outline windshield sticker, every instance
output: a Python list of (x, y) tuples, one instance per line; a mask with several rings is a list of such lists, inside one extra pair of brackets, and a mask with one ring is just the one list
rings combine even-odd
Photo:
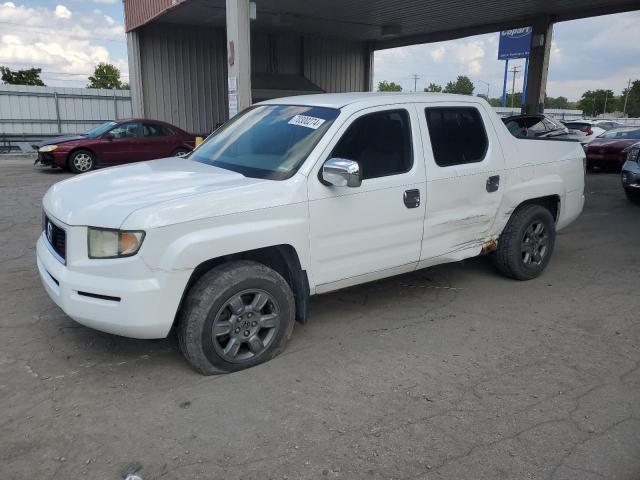
[(314, 117), (302, 115), (296, 115), (287, 123), (294, 125), (306, 127), (306, 128), (317, 129), (325, 122), (325, 119)]

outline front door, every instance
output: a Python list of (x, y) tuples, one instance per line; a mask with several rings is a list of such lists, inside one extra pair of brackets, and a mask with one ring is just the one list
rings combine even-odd
[[(402, 104), (367, 109), (355, 114), (342, 127), (309, 176), (310, 243), (314, 280), (318, 293), (365, 280), (413, 270), (419, 260), (425, 208), (425, 174), (416, 111), (413, 105)], [(360, 187), (342, 187), (322, 185), (319, 176), (322, 165), (328, 158), (343, 158), (359, 162), (363, 180)]]
[(104, 135), (100, 145), (100, 150), (98, 153), (98, 159), (100, 163), (109, 164), (118, 164), (141, 160), (144, 154), (142, 150), (140, 126), (139, 122), (127, 122), (116, 126)]
[(422, 105), (418, 107), (423, 134), (427, 181), (427, 207), (420, 267), (445, 261), (453, 261), (467, 257), (470, 251), (479, 253), (493, 223), (503, 194), (505, 183), (504, 158), (492, 121), (493, 113), (489, 114), (480, 103), (470, 102), (466, 105), (442, 103)]

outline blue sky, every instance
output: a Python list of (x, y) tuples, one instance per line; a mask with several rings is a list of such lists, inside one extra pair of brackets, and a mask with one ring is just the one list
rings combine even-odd
[[(102, 60), (113, 63), (121, 69), (124, 81), (128, 79), (122, 0), (0, 0), (0, 64), (14, 68), (41, 67), (46, 84), (64, 86), (84, 86), (95, 65)], [(618, 95), (630, 79), (640, 79), (640, 11), (555, 24), (547, 92), (551, 96), (563, 95), (574, 101), (587, 89), (612, 88)], [(419, 74), (418, 90), (431, 83), (443, 84), (461, 74), (469, 75), (476, 85), (476, 93), (485, 93), (489, 82), (491, 97), (500, 96), (504, 63), (497, 60), (498, 33), (445, 42), (379, 51), (375, 54), (375, 81), (386, 80), (399, 82), (405, 91), (413, 89), (412, 74)], [(517, 80), (517, 89), (521, 87), (521, 73)], [(511, 62), (523, 66), (521, 61)]]

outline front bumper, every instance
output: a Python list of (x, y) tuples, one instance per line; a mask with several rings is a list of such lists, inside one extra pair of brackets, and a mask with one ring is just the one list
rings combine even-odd
[[(43, 233), (37, 241), (37, 266), (44, 288), (52, 299), (66, 314), (79, 323), (98, 330), (127, 337), (144, 339), (163, 338), (167, 336), (173, 324), (175, 316), (191, 271), (166, 272), (149, 269), (140, 257), (129, 257), (124, 269), (127, 278), (114, 278), (113, 273), (119, 270), (112, 265), (106, 268), (100, 265), (103, 260), (83, 260), (82, 272), (73, 270), (73, 258), (68, 256), (66, 266), (57, 260), (48, 247), (48, 243)], [(92, 273), (87, 273), (86, 262), (93, 262)]]
[(622, 186), (626, 189), (640, 190), (640, 165), (637, 164), (639, 163), (627, 161), (623, 166), (621, 176)]
[(41, 165), (48, 166), (54, 166), (63, 167), (66, 165), (66, 161), (67, 153), (63, 152), (54, 151), (52, 152), (38, 152), (36, 160), (34, 164), (40, 163)]

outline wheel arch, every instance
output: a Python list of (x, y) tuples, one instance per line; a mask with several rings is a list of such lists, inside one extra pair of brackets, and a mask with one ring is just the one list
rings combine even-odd
[(97, 156), (95, 152), (92, 148), (83, 146), (79, 146), (72, 148), (67, 154), (65, 161), (65, 165), (68, 167), (72, 155), (77, 152), (82, 150), (87, 151), (92, 154), (94, 158), (94, 162), (98, 162)]
[(254, 249), (222, 256), (211, 258), (200, 263), (193, 271), (184, 289), (177, 312), (181, 310), (184, 299), (190, 288), (207, 272), (219, 265), (238, 260), (251, 260), (264, 265), (279, 273), (288, 283), (294, 295), (296, 320), (302, 323), (306, 321), (310, 290), (307, 272), (303, 270), (297, 253), (294, 247), (288, 244), (282, 244)]
[(543, 207), (547, 209), (553, 216), (555, 221), (557, 222), (559, 218), (561, 203), (561, 199), (560, 195), (556, 194), (551, 194), (553, 195), (548, 195), (529, 199), (525, 200), (518, 204), (511, 214), (512, 216), (519, 210), (525, 206), (530, 205), (538, 205)]

